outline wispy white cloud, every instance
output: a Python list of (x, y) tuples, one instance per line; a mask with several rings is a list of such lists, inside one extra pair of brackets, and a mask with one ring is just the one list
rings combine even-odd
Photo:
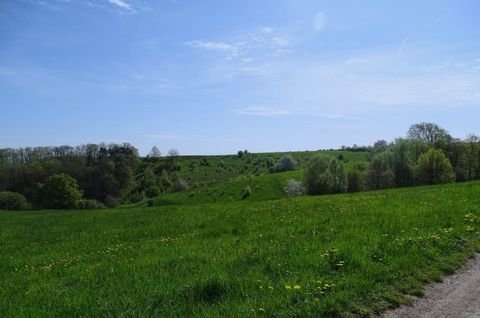
[(239, 56), (242, 50), (245, 46), (245, 42), (233, 42), (231, 43), (223, 42), (207, 41), (197, 40), (185, 42), (185, 44), (193, 48), (206, 50), (207, 51), (217, 52), (222, 54), (228, 59), (232, 59)]
[(88, 1), (87, 3), (86, 1), (86, 5), (89, 7), (94, 8), (100, 8), (104, 9), (107, 8), (103, 5), (96, 3), (95, 3)]
[(261, 107), (251, 106), (253, 107), (249, 107), (234, 109), (230, 110), (239, 115), (256, 116), (266, 117), (277, 116), (289, 115), (292, 113), (289, 111), (284, 109), (278, 108), (273, 108)]
[(348, 119), (357, 119), (357, 117), (355, 116), (343, 114), (337, 113), (327, 113), (323, 114), (316, 114), (317, 117), (321, 117), (322, 118), (335, 120)]
[(289, 36), (278, 31), (272, 27), (261, 27), (254, 31), (234, 37), (234, 40), (226, 41), (198, 40), (187, 41), (184, 44), (193, 48), (218, 53), (222, 55), (225, 59), (230, 60), (237, 58), (244, 62), (248, 60), (276, 57), (283, 55), (292, 51), (292, 44)]
[(119, 7), (123, 9), (130, 10), (132, 10), (132, 6), (129, 4), (124, 0), (107, 0), (109, 3)]

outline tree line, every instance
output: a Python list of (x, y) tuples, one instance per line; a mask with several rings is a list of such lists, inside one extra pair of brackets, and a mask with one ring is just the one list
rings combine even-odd
[(82, 198), (113, 204), (114, 199), (126, 195), (134, 183), (135, 177), (135, 171), (139, 161), (137, 149), (126, 142), (125, 144), (90, 144), (73, 147), (69, 146), (24, 148), (14, 149), (0, 149), (0, 192), (18, 193), (22, 195), (35, 207), (54, 207), (45, 202), (52, 202), (51, 198), (47, 197), (48, 192), (42, 191), (49, 187), (43, 187), (45, 182), (58, 184), (59, 180), (48, 179), (56, 175), (63, 175), (63, 185), (67, 190), (70, 180), (64, 176), (73, 179), (79, 190)]
[(359, 148), (369, 152), (369, 157), (366, 163), (356, 164), (347, 170), (344, 166), (342, 158), (334, 158), (326, 156), (319, 156), (313, 159), (305, 170), (303, 185), (308, 194), (319, 194), (349, 192), (355, 192), (365, 190), (438, 184), (453, 182), (460, 182), (480, 179), (480, 147), (479, 138), (471, 133), (465, 140), (454, 138), (444, 129), (433, 123), (419, 123), (411, 126), (404, 138), (399, 138), (390, 143), (384, 140), (379, 140), (372, 146), (366, 146), (342, 147), (342, 149), (358, 151)]
[(182, 168), (178, 162), (179, 153), (176, 149), (172, 149), (167, 153), (167, 157), (160, 159), (162, 153), (154, 146), (146, 158), (140, 158), (137, 149), (129, 143), (117, 144), (102, 144), (87, 144), (74, 147), (66, 145), (55, 147), (36, 147), (0, 149), (0, 209), (52, 208), (57, 209), (80, 208), (95, 208), (103, 206), (114, 207), (122, 203), (134, 203), (170, 190), (179, 191), (189, 186), (176, 174)]

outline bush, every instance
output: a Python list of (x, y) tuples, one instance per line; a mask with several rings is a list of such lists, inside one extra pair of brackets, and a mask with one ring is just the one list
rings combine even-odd
[(245, 187), (242, 194), (242, 200), (244, 200), (251, 196), (252, 192), (251, 188), (249, 185)]
[(144, 200), (145, 200), (145, 193), (142, 191), (137, 191), (129, 195), (128, 199), (131, 203), (135, 203), (140, 202)]
[(393, 187), (395, 184), (395, 174), (393, 170), (393, 154), (389, 152), (386, 152), (375, 155), (369, 164), (367, 169), (365, 173), (365, 180), (366, 186), (370, 189), (380, 189)]
[(109, 195), (105, 198), (104, 203), (108, 208), (113, 208), (117, 207), (121, 204), (120, 200)]
[(347, 192), (358, 192), (362, 190), (362, 173), (359, 169), (355, 168), (352, 169), (347, 172)]
[(28, 203), (26, 199), (22, 194), (14, 192), (10, 192), (6, 191), (7, 192), (0, 192), (0, 209), (3, 210), (25, 210), (29, 208), (29, 207)]
[(327, 192), (330, 193), (340, 193), (345, 192), (346, 188), (346, 177), (344, 169), (343, 163), (337, 159), (332, 159), (329, 164), (327, 171), (327, 183), (328, 187)]
[(305, 187), (306, 192), (311, 195), (314, 195), (326, 193), (327, 183), (326, 177), (325, 173), (328, 167), (331, 157), (327, 156), (320, 155), (312, 159), (309, 163), (305, 171), (303, 183)]
[(54, 209), (72, 209), (81, 206), (82, 193), (80, 190), (76, 180), (67, 174), (61, 173), (63, 174), (56, 174), (49, 177), (44, 184), (39, 184), (39, 193), (43, 208), (44, 207)]
[(90, 210), (97, 209), (103, 207), (103, 204), (99, 203), (98, 201), (89, 199), (90, 200), (83, 200), (83, 208), (86, 209)]
[(155, 185), (152, 185), (144, 189), (144, 191), (145, 195), (149, 198), (155, 197), (161, 194), (161, 188)]
[(423, 154), (419, 157), (415, 171), (416, 178), (419, 184), (423, 184), (430, 185), (437, 184), (455, 182), (455, 175), (454, 171), (450, 162), (442, 150), (438, 149), (430, 149), (427, 153)]
[(297, 165), (297, 161), (290, 155), (285, 155), (281, 157), (277, 163), (273, 168), (274, 171), (277, 172), (281, 172), (293, 170), (295, 169)]
[(317, 156), (309, 163), (305, 171), (304, 181), (303, 182), (307, 193), (313, 195), (345, 192), (346, 188), (346, 178), (343, 163), (338, 160), (338, 159), (327, 156)]
[(183, 179), (182, 178), (178, 178), (175, 182), (173, 188), (174, 192), (178, 192), (187, 190), (189, 187), (188, 183)]
[(301, 181), (293, 180), (295, 179), (291, 179), (287, 181), (287, 185), (285, 186), (284, 191), (289, 197), (301, 196), (302, 195), (304, 191), (303, 186)]

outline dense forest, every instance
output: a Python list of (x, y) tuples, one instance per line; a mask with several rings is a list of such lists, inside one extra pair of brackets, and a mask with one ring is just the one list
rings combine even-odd
[(446, 130), (433, 123), (420, 123), (411, 126), (406, 136), (389, 143), (382, 139), (369, 146), (342, 147), (342, 151), (349, 152), (361, 151), (368, 152), (368, 160), (347, 167), (341, 154), (336, 157), (325, 155), (315, 155), (305, 152), (302, 158), (288, 153), (280, 157), (264, 154), (254, 154), (243, 150), (234, 155), (218, 157), (218, 163), (212, 167), (208, 157), (198, 157), (196, 163), (186, 157), (181, 157), (176, 149), (171, 150), (164, 157), (155, 146), (147, 157), (140, 157), (136, 148), (129, 144), (90, 144), (74, 147), (70, 146), (0, 149), (0, 209), (53, 208), (93, 208), (138, 202), (164, 193), (182, 191), (201, 182), (212, 182), (213, 178), (226, 179), (243, 174), (254, 175), (276, 173), (298, 169), (304, 170), (303, 180), (290, 180), (284, 190), (290, 195), (353, 192), (365, 190), (466, 181), (480, 179), (480, 145), (478, 136), (470, 135), (464, 140), (452, 137)]

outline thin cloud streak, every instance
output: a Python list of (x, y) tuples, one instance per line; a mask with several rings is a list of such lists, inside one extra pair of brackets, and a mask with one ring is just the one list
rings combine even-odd
[(263, 107), (247, 107), (245, 108), (235, 109), (231, 109), (231, 111), (239, 115), (255, 116), (266, 117), (278, 116), (291, 115), (291, 112), (284, 109), (279, 109)]

